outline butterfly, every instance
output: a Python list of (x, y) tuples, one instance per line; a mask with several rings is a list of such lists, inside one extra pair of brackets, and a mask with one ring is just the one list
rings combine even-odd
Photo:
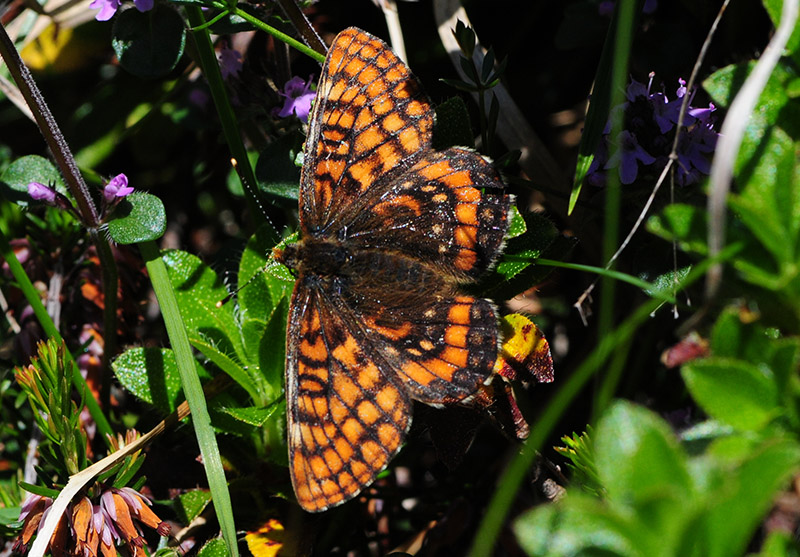
[(413, 400), (436, 406), (467, 402), (490, 376), (498, 351), (497, 311), (490, 301), (462, 293), (458, 286), (475, 282), (492, 264), (500, 252), (508, 228), (511, 199), (493, 165), (473, 151), (458, 147), (437, 151), (430, 146), (435, 113), (417, 78), (383, 41), (359, 29), (349, 28), (336, 35), (325, 60), (309, 122), (299, 194), (299, 241), (274, 250), (274, 258), (296, 274), (287, 325), (286, 365), (287, 437), (291, 479), (298, 502), (305, 511), (320, 512), (350, 500), (375, 479), (401, 447), (411, 423)]

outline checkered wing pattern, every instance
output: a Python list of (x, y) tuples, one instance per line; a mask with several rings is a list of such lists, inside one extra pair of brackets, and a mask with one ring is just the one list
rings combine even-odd
[(355, 204), (363, 193), (377, 183), (388, 183), (430, 146), (433, 112), (419, 82), (406, 65), (380, 40), (358, 29), (350, 28), (338, 34), (331, 46), (323, 68), (309, 125), (299, 199), (301, 228), (304, 233), (322, 232), (343, 227), (342, 218), (356, 210), (348, 206)]
[(359, 343), (333, 304), (325, 298), (325, 293), (297, 282), (290, 311), (286, 379), (287, 412), (290, 470), (297, 499), (303, 508), (313, 512), (322, 511), (352, 498), (365, 486), (371, 483), (399, 449), (410, 423), (410, 402), (406, 393), (392, 382), (374, 359), (369, 349)]

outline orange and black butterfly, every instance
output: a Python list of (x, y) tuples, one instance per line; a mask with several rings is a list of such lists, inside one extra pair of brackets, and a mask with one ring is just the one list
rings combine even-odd
[(309, 123), (299, 195), (300, 241), (275, 250), (275, 258), (297, 274), (288, 320), (286, 389), (290, 474), (298, 501), (306, 511), (322, 511), (351, 499), (370, 483), (400, 449), (411, 422), (412, 399), (437, 406), (467, 401), (489, 377), (498, 353), (498, 316), (490, 301), (459, 293), (458, 285), (473, 282), (496, 260), (508, 228), (510, 197), (504, 193), (502, 181), (489, 162), (470, 150), (456, 147), (437, 152), (431, 146), (434, 111), (418, 80), (384, 42), (361, 30), (350, 27), (335, 38), (325, 61)]

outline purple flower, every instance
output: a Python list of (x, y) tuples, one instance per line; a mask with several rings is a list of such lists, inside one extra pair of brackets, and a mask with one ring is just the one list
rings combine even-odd
[[(714, 150), (718, 134), (713, 125), (714, 104), (710, 104), (708, 108), (696, 108), (689, 105), (681, 127), (677, 127), (682, 102), (692, 103), (695, 91), (687, 89), (685, 80), (680, 79), (673, 100), (669, 99), (664, 91), (656, 92), (652, 90), (654, 74), (650, 73), (647, 85), (632, 79), (626, 90), (626, 102), (611, 108), (611, 117), (607, 123), (586, 178), (588, 184), (603, 185), (606, 179), (605, 170), (618, 167), (622, 184), (631, 184), (639, 178), (640, 163), (645, 166), (653, 165), (653, 170), (645, 175), (646, 180), (660, 172), (669, 160), (669, 153), (677, 132), (679, 136), (677, 151), (678, 163), (676, 171), (678, 184), (686, 185), (699, 182), (710, 170), (710, 155)], [(624, 127), (622, 132), (611, 129), (611, 121), (621, 121)], [(609, 159), (609, 145), (616, 145), (616, 150)]]
[(146, 12), (152, 9), (154, 5), (154, 0), (133, 0), (134, 5), (139, 12)]
[(296, 76), (285, 83), (283, 91), (279, 91), (279, 94), (285, 98), (283, 106), (277, 113), (277, 116), (284, 118), (294, 114), (304, 123), (308, 123), (308, 118), (311, 108), (311, 104), (315, 94), (311, 89), (312, 77), (310, 76), (307, 82)]
[(104, 188), (103, 193), (104, 197), (107, 202), (111, 202), (116, 198), (122, 198), (128, 195), (134, 191), (134, 188), (128, 186), (128, 181), (127, 176), (121, 173), (111, 179)]
[(627, 130), (623, 130), (618, 137), (618, 147), (606, 164), (604, 168), (607, 169), (613, 168), (619, 165), (619, 174), (621, 183), (627, 185), (632, 183), (636, 180), (638, 173), (638, 162), (642, 162), (645, 165), (649, 165), (655, 162), (657, 159), (645, 151), (639, 144), (635, 136)]
[(56, 204), (57, 192), (52, 188), (37, 182), (30, 182), (27, 187), (29, 196), (34, 200), (41, 201), (48, 205), (55, 206)]
[(235, 49), (223, 48), (218, 54), (218, 58), (220, 65), (220, 69), (223, 79), (226, 80), (232, 76), (236, 76), (241, 70), (243, 65), (242, 60), (242, 54)]
[(120, 6), (120, 0), (94, 0), (89, 6), (90, 9), (96, 9), (100, 10), (94, 18), (98, 21), (108, 21), (113, 17)]

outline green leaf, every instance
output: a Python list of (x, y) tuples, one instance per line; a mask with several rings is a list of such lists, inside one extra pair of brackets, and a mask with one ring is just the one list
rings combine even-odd
[(630, 403), (621, 401), (613, 404), (598, 423), (595, 439), (595, 460), (599, 477), (606, 490), (609, 504), (620, 516), (629, 517), (633, 524), (625, 531), (642, 555), (669, 555), (674, 552), (686, 525), (692, 521), (697, 510), (693, 503), (693, 482), (689, 470), (687, 457), (667, 423), (650, 411)]
[(204, 545), (198, 552), (198, 557), (229, 557), (229, 553), (225, 541), (221, 538), (215, 538)]
[(246, 358), (240, 335), (240, 329), (231, 304), (226, 304), (219, 308), (216, 304), (229, 295), (222, 282), (215, 272), (193, 255), (177, 250), (170, 250), (162, 253), (178, 302), (180, 313), (186, 327), (191, 344), (240, 384), (254, 399), (258, 400), (260, 390), (256, 384), (257, 378), (248, 374), (245, 363)]
[(671, 204), (665, 208), (663, 212), (648, 219), (647, 228), (650, 232), (668, 241), (677, 240), (682, 251), (703, 255), (707, 254), (707, 213), (702, 209), (690, 205), (680, 204)]
[[(710, 557), (724, 557), (742, 554), (774, 500), (776, 494), (796, 472), (800, 461), (800, 448), (795, 441), (770, 439), (754, 450), (749, 451), (745, 460), (733, 468), (726, 466), (719, 472), (719, 482), (713, 492), (709, 493), (710, 508), (704, 513), (702, 522), (698, 523), (694, 536), (701, 554)], [(705, 548), (700, 544), (708, 544)]]
[(555, 259), (564, 259), (575, 245), (576, 240), (561, 236), (551, 221), (537, 213), (522, 214), (526, 232), (509, 240), (493, 272), (489, 274), (481, 281), (478, 290), (492, 296), (507, 299), (543, 280), (553, 269), (548, 266), (537, 266), (536, 261), (540, 256)]
[(267, 326), (264, 330), (259, 345), (259, 367), (267, 383), (271, 388), (271, 392), (267, 394), (266, 401), (273, 402), (282, 392), (285, 363), (286, 334), (288, 310), (288, 298), (284, 298), (272, 314)]
[(115, 18), (112, 34), (112, 45), (122, 67), (131, 73), (142, 78), (157, 78), (165, 75), (175, 68), (185, 49), (186, 29), (182, 19), (176, 10), (166, 4), (156, 4), (152, 10), (142, 13), (135, 9), (129, 9), (119, 12)]
[[(141, 347), (128, 350), (115, 359), (112, 365), (115, 375), (124, 388), (142, 400), (155, 406), (165, 414), (174, 411), (182, 398), (182, 387), (174, 353), (169, 349), (149, 348)], [(199, 363), (196, 364), (198, 375), (207, 377), (208, 375)]]
[(211, 501), (211, 493), (206, 490), (196, 489), (179, 495), (174, 501), (175, 509), (183, 524), (188, 524), (197, 517), (198, 517)]
[(142, 192), (134, 192), (122, 200), (114, 211), (112, 220), (107, 223), (108, 233), (115, 242), (126, 245), (161, 238), (166, 228), (166, 216), (163, 204), (158, 197)]
[(9, 165), (0, 176), (0, 194), (8, 200), (26, 208), (32, 201), (28, 193), (27, 187), (30, 182), (38, 182), (45, 185), (52, 186), (60, 193), (67, 195), (67, 189), (62, 177), (56, 167), (46, 158), (36, 155), (29, 155), (16, 160)]
[(797, 275), (796, 264), (800, 259), (798, 244), (800, 236), (800, 176), (796, 169), (799, 161), (797, 146), (781, 129), (773, 127), (760, 139), (759, 150), (747, 171), (741, 172), (739, 178), (745, 184), (741, 194), (731, 196), (730, 202), (739, 217), (752, 233), (773, 256), (780, 273), (790, 276)]
[(599, 422), (596, 430), (594, 443), (597, 472), (602, 484), (606, 489), (610, 499), (633, 502), (644, 501), (661, 496), (673, 498), (687, 495), (692, 485), (688, 472), (686, 457), (667, 423), (647, 409), (625, 402), (620, 401), (613, 404)]
[(693, 397), (709, 416), (728, 424), (739, 430), (756, 431), (761, 429), (780, 413), (777, 390), (773, 374), (764, 366), (756, 366), (747, 362), (724, 358), (709, 358), (704, 360), (690, 362), (682, 367), (682, 375)]
[[(762, 2), (773, 23), (774, 27), (777, 28), (780, 22), (780, 17), (782, 12), (783, 0), (762, 0)], [(791, 53), (795, 52), (800, 44), (800, 26), (795, 26), (792, 35), (787, 44), (785, 49), (787, 53)]]
[(521, 516), (515, 523), (513, 528), (521, 547), (529, 556), (575, 556), (579, 555), (614, 556), (638, 556), (642, 555), (631, 542), (626, 531), (630, 530), (629, 525), (598, 500), (580, 493), (571, 493), (569, 498), (560, 503), (541, 506)]
[(222, 408), (221, 410), (236, 419), (249, 425), (256, 427), (260, 427), (264, 425), (270, 417), (272, 417), (281, 406), (280, 404), (272, 404), (265, 407), (226, 408)]
[(302, 138), (295, 134), (286, 134), (269, 143), (265, 149), (261, 152), (255, 167), (255, 174), (258, 181), (258, 186), (261, 191), (279, 197), (294, 200), (298, 199), (300, 176), (300, 169), (294, 162), (296, 156), (302, 149)]

